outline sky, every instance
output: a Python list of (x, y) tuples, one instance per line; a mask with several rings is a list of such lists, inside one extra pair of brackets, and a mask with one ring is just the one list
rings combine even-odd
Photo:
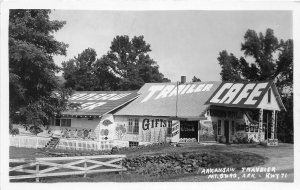
[(56, 40), (69, 44), (67, 51), (67, 56), (55, 56), (54, 60), (56, 64), (61, 65), (61, 62), (66, 61), (76, 56), (84, 50), (88, 48), (93, 48), (97, 51), (98, 58), (107, 53), (114, 37), (118, 35), (127, 35), (131, 38), (135, 36), (143, 35), (146, 42), (151, 45), (150, 57), (156, 61), (165, 77), (169, 78), (172, 82), (179, 81), (182, 75), (187, 77), (187, 81), (191, 81), (193, 76), (199, 77), (202, 81), (217, 81), (221, 80), (220, 73), (221, 69), (218, 63), (217, 58), (222, 50), (226, 50), (238, 57), (242, 56), (241, 45), (245, 32), (249, 29), (264, 33), (268, 27), (273, 29), (276, 37), (285, 40), (292, 38), (293, 24), (292, 11), (204, 11), (200, 10), (188, 11), (110, 11), (72, 10), (53, 10), (50, 16), (51, 20), (67, 21), (65, 26), (53, 35)]

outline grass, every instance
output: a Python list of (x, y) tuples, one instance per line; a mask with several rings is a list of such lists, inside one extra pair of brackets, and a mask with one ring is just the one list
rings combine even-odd
[[(280, 160), (287, 161), (286, 156), (293, 157), (293, 146), (291, 145), (282, 144), (278, 147), (265, 147), (258, 145), (212, 145), (204, 146), (197, 144), (185, 144), (180, 147), (168, 146), (152, 147), (141, 149), (133, 149), (115, 154), (125, 154), (129, 158), (133, 158), (142, 155), (155, 155), (173, 153), (191, 152), (200, 153), (204, 152), (219, 155), (220, 159), (229, 158), (231, 159), (235, 157), (243, 157), (249, 161), (248, 166), (253, 161), (255, 161), (257, 157), (263, 158), (264, 162), (269, 162), (268, 159), (273, 158), (271, 163), (278, 164), (278, 166), (291, 164), (290, 159), (288, 163), (281, 163)], [(190, 179), (195, 177), (199, 174), (192, 173), (188, 174), (169, 175), (157, 177), (152, 177), (137, 175), (133, 173), (125, 172), (120, 173), (110, 173), (92, 174), (88, 174), (86, 178), (83, 178), (82, 175), (74, 176), (57, 177), (41, 178), (41, 182), (49, 183), (58, 182), (130, 182), (173, 181), (179, 181), (182, 179)], [(43, 151), (36, 149), (22, 148), (10, 147), (10, 158), (28, 158), (45, 157)], [(97, 151), (76, 151), (77, 155), (81, 155), (100, 154)], [(34, 179), (27, 179), (21, 181), (34, 182)], [(74, 153), (74, 151), (70, 150), (64, 152)], [(256, 163), (257, 166), (265, 163)], [(65, 151), (59, 150), (60, 153)], [(246, 162), (241, 164), (247, 164)]]

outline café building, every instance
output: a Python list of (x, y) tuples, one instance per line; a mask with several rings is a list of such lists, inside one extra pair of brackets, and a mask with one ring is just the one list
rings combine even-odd
[(180, 83), (146, 83), (138, 92), (139, 96), (133, 101), (115, 113), (114, 112), (115, 132), (114, 139), (116, 146), (132, 146), (152, 143), (167, 142), (183, 143), (190, 142), (210, 142), (233, 143), (258, 142), (265, 142), (272, 146), (278, 143), (276, 136), (277, 112), (286, 111), (277, 89), (273, 81), (261, 82), (238, 82), (240, 83), (215, 81), (186, 83), (184, 81)]

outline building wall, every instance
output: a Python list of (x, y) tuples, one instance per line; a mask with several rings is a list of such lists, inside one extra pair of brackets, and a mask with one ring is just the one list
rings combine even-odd
[(99, 133), (96, 129), (100, 122), (100, 118), (95, 118), (91, 120), (87, 118), (79, 118), (63, 117), (60, 119), (71, 119), (71, 126), (68, 127), (64, 126), (56, 126), (54, 121), (49, 127), (49, 130), (48, 135), (51, 136), (59, 136), (63, 138), (80, 139), (100, 140), (99, 139)]
[[(208, 120), (212, 121), (213, 129), (216, 135), (217, 139), (217, 142), (223, 136), (225, 136), (225, 121), (228, 120), (229, 122), (229, 142), (231, 143), (238, 140), (238, 139), (242, 139), (245, 138), (249, 140), (251, 139), (255, 142), (259, 142), (258, 135), (258, 124), (252, 123), (250, 121), (246, 115), (240, 110), (236, 110), (232, 113), (235, 113), (230, 115), (227, 114), (223, 116), (217, 116), (213, 114), (207, 116)], [(221, 122), (221, 132), (222, 133), (218, 134), (218, 123), (219, 119)], [(227, 111), (231, 112), (231, 110), (218, 110), (219, 112), (226, 113)], [(234, 125), (234, 128), (231, 127)], [(261, 134), (264, 136), (264, 133)], [(232, 122), (233, 120), (234, 124)]]
[(271, 93), (270, 102), (268, 102), (268, 92), (265, 94), (262, 100), (258, 106), (258, 108), (262, 108), (266, 110), (273, 110), (280, 111), (280, 108), (277, 101), (275, 96), (273, 92), (273, 90), (270, 90)]
[[(140, 142), (140, 144), (146, 143), (154, 143), (163, 142), (178, 141), (179, 139), (179, 122), (177, 121), (167, 119), (169, 118), (159, 117), (144, 117), (136, 116), (132, 117), (128, 116), (115, 116), (114, 118), (116, 126), (116, 131), (115, 135), (114, 140), (119, 141), (129, 141)], [(129, 132), (129, 119), (132, 119), (133, 121), (138, 120), (138, 133), (133, 133)], [(172, 122), (172, 126), (173, 128), (172, 132), (173, 136), (172, 137), (168, 135), (167, 136), (168, 130), (168, 121)]]
[(94, 120), (89, 120), (86, 118), (71, 118), (71, 128), (77, 128), (86, 129), (90, 129), (95, 130), (95, 129), (99, 123), (100, 122), (100, 118), (92, 119)]

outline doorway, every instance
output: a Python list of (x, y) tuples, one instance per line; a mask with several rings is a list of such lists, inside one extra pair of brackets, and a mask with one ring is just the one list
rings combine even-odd
[(224, 134), (226, 139), (226, 143), (229, 143), (229, 120), (225, 120), (224, 125)]
[(198, 121), (180, 121), (180, 138), (195, 138), (198, 142)]

